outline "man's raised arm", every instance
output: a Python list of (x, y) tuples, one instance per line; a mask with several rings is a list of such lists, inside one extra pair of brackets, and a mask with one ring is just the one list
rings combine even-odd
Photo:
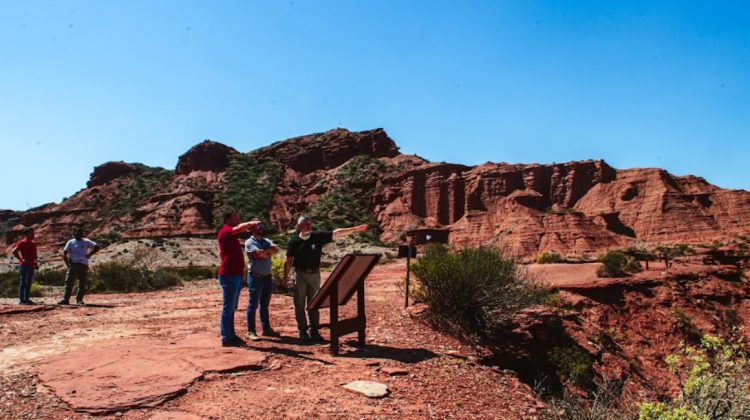
[(237, 226), (233, 227), (232, 232), (235, 236), (246, 231), (252, 227), (261, 223), (260, 221), (254, 220), (256, 221), (251, 221), (238, 224)]

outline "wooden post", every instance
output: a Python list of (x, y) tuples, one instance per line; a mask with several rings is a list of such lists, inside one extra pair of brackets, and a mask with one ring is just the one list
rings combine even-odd
[(409, 245), (409, 248), (407, 252), (406, 263), (406, 268), (405, 291), (405, 308), (408, 308), (409, 304), (409, 297), (410, 275), (410, 263), (411, 249), (411, 245)]
[(357, 297), (357, 307), (359, 327), (358, 328), (358, 344), (363, 347), (366, 343), (366, 325), (365, 302), (365, 286), (364, 281), (360, 281), (358, 286)]
[(339, 340), (338, 317), (338, 281), (337, 283), (332, 285), (330, 293), (330, 341), (331, 351), (332, 355), (339, 355)]

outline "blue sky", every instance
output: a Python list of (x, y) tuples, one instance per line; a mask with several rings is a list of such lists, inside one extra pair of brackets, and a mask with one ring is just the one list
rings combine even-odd
[(750, 4), (739, 1), (357, 1), (72, 1), (0, 1), (0, 145), (2, 152), (0, 208), (23, 209), (64, 198), (83, 188), (94, 166), (115, 159), (174, 169), (179, 155), (207, 137), (245, 152), (289, 137), (341, 127), (356, 130), (384, 127), (405, 153), (416, 153), (430, 160), (472, 164), (493, 161), (542, 163), (601, 158), (618, 168), (659, 166), (679, 175), (697, 174), (722, 187), (750, 189), (750, 178), (745, 173), (750, 153)]

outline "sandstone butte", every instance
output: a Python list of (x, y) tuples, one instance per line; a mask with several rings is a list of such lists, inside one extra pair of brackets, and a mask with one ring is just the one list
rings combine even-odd
[(0, 211), (0, 229), (4, 231), (6, 245), (13, 243), (25, 225), (35, 227), (40, 244), (58, 247), (69, 235), (74, 226), (85, 225), (93, 237), (112, 235), (130, 238), (208, 235), (215, 232), (215, 217), (225, 204), (231, 171), (238, 166), (261, 168), (254, 163), (265, 162), (276, 172), (260, 172), (256, 183), (233, 193), (248, 196), (258, 194), (257, 184), (269, 191), (261, 213), (280, 232), (291, 227), (296, 216), (343, 186), (335, 174), (362, 156), (379, 162), (375, 176), (355, 179), (356, 192), (366, 192), (367, 204), (380, 229), (380, 239), (386, 242), (399, 242), (407, 230), (422, 229), (457, 245), (480, 244), (499, 244), (526, 258), (547, 250), (570, 256), (590, 254), (635, 243), (644, 245), (709, 243), (750, 234), (750, 191), (721, 189), (696, 176), (676, 176), (657, 168), (616, 170), (600, 159), (556, 164), (528, 164), (488, 163), (477, 166), (430, 162), (418, 156), (401, 154), (395, 142), (381, 129), (358, 132), (336, 129), (327, 132), (291, 138), (245, 154), (222, 144), (206, 140), (181, 155), (174, 171), (121, 162), (109, 162), (95, 167), (85, 188), (58, 204), (53, 202), (24, 212)]

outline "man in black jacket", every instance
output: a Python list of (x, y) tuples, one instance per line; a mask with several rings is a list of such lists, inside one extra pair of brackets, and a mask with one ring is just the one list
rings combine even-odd
[(333, 231), (312, 231), (312, 222), (310, 216), (301, 216), (297, 223), (299, 231), (288, 243), (284, 268), (284, 284), (288, 284), (290, 270), (293, 265), (295, 269), (294, 294), (295, 313), (300, 339), (304, 341), (314, 340), (319, 341), (323, 340), (318, 331), (319, 321), (319, 310), (308, 310), (309, 324), (310, 333), (308, 334), (308, 324), (304, 306), (309, 303), (320, 288), (320, 260), (323, 246), (338, 238), (358, 232), (367, 231), (367, 226), (363, 224), (355, 227), (334, 229)]

